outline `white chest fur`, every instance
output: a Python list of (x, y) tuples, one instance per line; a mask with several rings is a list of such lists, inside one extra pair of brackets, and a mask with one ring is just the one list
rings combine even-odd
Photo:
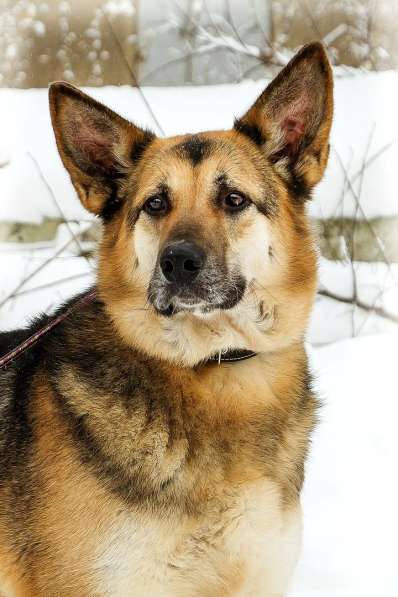
[(93, 571), (98, 583), (97, 588), (98, 594), (115, 597), (214, 597), (223, 596), (256, 597), (279, 597), (284, 593), (296, 561), (300, 542), (300, 514), (298, 506), (288, 511), (280, 509), (279, 497), (271, 482), (261, 481), (241, 491), (239, 497), (226, 498), (224, 507), (212, 509), (201, 519), (179, 519), (173, 516), (166, 520), (158, 520), (140, 515), (122, 513), (110, 525), (106, 542), (101, 545), (96, 555)]

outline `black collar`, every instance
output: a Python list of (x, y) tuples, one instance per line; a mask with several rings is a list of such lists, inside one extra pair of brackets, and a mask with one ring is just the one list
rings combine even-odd
[(219, 364), (222, 362), (227, 362), (232, 363), (240, 361), (250, 359), (258, 354), (250, 350), (242, 349), (232, 349), (225, 352), (221, 352), (214, 355), (210, 357), (206, 362), (209, 363), (215, 363)]

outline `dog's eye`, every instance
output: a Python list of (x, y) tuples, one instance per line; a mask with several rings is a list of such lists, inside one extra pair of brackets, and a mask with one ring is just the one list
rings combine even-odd
[(151, 197), (145, 202), (143, 207), (144, 211), (150, 215), (156, 216), (165, 214), (169, 209), (169, 201), (167, 197), (163, 194), (159, 194)]
[(228, 211), (237, 211), (241, 210), (249, 204), (249, 201), (244, 196), (239, 193), (235, 192), (231, 192), (225, 196), (223, 200), (223, 204), (224, 208)]

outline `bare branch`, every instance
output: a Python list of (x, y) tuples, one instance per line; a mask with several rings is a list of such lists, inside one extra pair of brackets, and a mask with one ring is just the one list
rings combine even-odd
[(33, 155), (28, 151), (27, 154), (32, 161), (35, 167), (53, 202), (61, 216), (62, 221), (67, 227), (69, 232), (79, 249), (80, 255), (84, 257), (88, 264), (91, 269), (93, 269), (93, 267), (77, 236), (75, 234), (73, 230), (54, 193), (51, 187), (45, 177), (41, 168), (39, 164)]
[(108, 27), (117, 46), (125, 64), (131, 76), (134, 85), (137, 89), (153, 121), (161, 134), (166, 135), (150, 104), (142, 90), (138, 82), (137, 78), (126, 57), (119, 39), (115, 32), (113, 27), (106, 13), (104, 13), (104, 17)]
[(377, 315), (385, 319), (387, 319), (395, 323), (398, 323), (398, 316), (392, 313), (387, 311), (383, 308), (368, 304), (364, 302), (358, 298), (354, 299), (353, 297), (345, 297), (331, 292), (323, 289), (319, 289), (318, 292), (319, 295), (332, 299), (336, 301), (351, 305), (355, 304), (358, 308), (375, 313)]
[(341, 23), (337, 26), (331, 31), (324, 36), (323, 37), (323, 43), (328, 47), (332, 45), (337, 39), (348, 32), (348, 25), (345, 23)]
[(75, 239), (71, 238), (63, 245), (50, 257), (43, 262), (16, 286), (13, 291), (0, 302), (0, 309), (29, 281), (38, 273), (44, 269), (47, 265), (62, 254), (65, 250)]
[(22, 296), (53, 287), (63, 283), (72, 281), (86, 277), (91, 276), (91, 272), (84, 272), (86, 273), (77, 274), (69, 276), (65, 278), (60, 279), (28, 289), (9, 295), (8, 299), (14, 298), (18, 298)]
[[(381, 243), (379, 238), (375, 232), (368, 219), (360, 203), (357, 193), (353, 187), (353, 183), (347, 174), (346, 180), (350, 191), (355, 199), (357, 203), (358, 210), (361, 214), (362, 218), (367, 225), (369, 229), (375, 240), (381, 255), (385, 264), (391, 269), (391, 265), (386, 255), (383, 247)], [(344, 172), (346, 173), (344, 163), (339, 153), (335, 147), (332, 147)]]

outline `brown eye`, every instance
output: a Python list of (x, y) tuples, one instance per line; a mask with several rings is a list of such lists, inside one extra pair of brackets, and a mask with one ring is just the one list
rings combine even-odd
[(151, 197), (146, 201), (143, 207), (144, 211), (150, 215), (154, 216), (163, 215), (168, 212), (170, 206), (168, 198), (164, 194), (159, 194)]
[(239, 193), (235, 192), (231, 192), (224, 197), (223, 203), (225, 208), (229, 211), (239, 211), (245, 208), (250, 202), (244, 196)]

